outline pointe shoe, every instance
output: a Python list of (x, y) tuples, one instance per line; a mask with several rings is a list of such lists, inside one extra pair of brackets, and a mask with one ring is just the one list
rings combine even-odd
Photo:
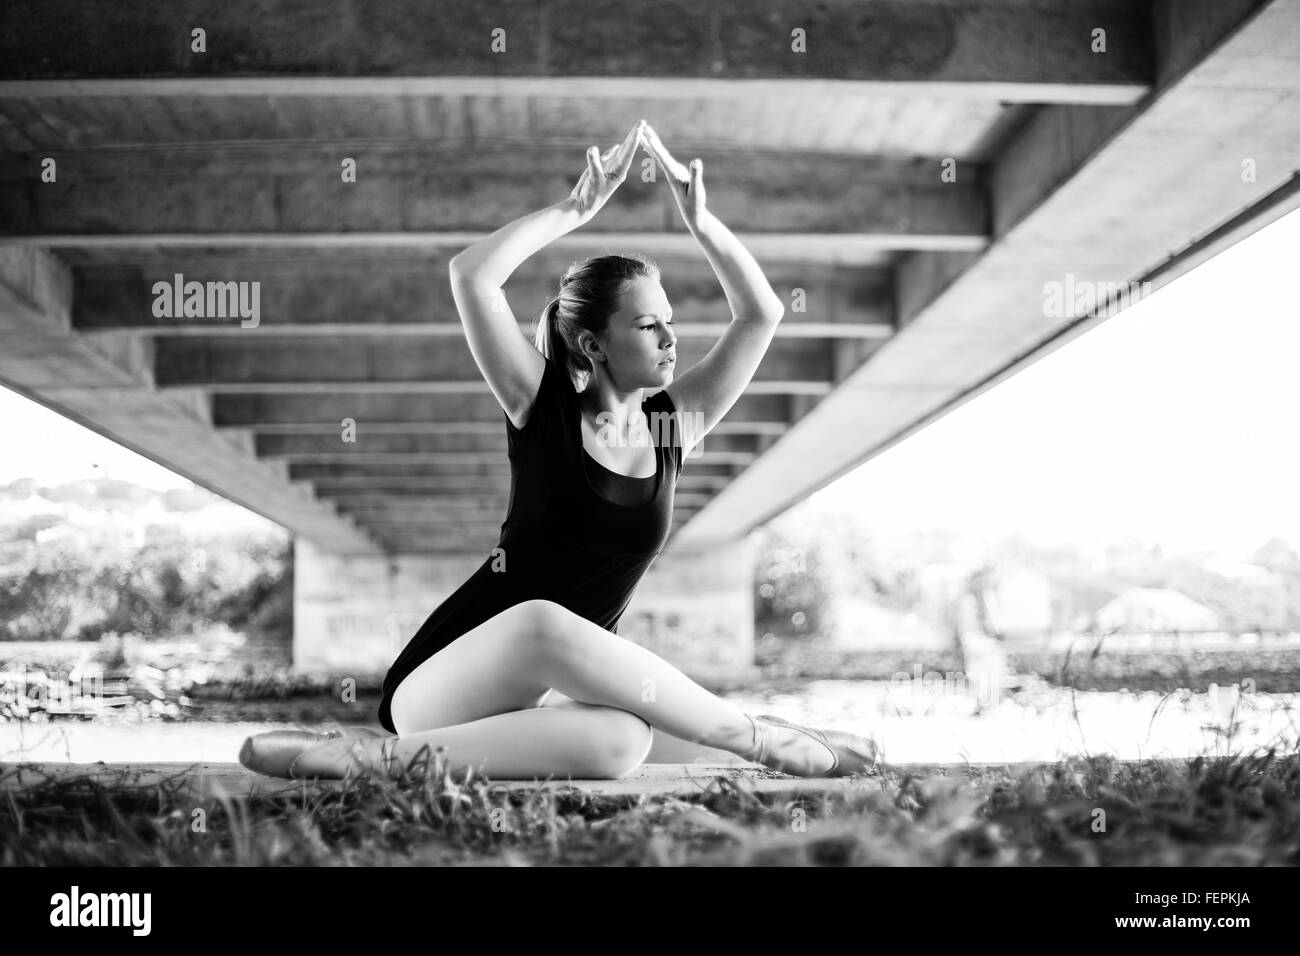
[(290, 778), (296, 777), (295, 768), (300, 758), (315, 746), (345, 737), (341, 730), (324, 733), (296, 730), (281, 730), (259, 733), (247, 738), (241, 748), (238, 761), (246, 767), (257, 772), (271, 776)]
[(334, 735), (374, 738), (384, 737), (388, 734), (378, 732), (369, 727), (362, 725), (341, 725), (337, 729), (327, 732)]
[(878, 744), (871, 738), (843, 731), (833, 730), (823, 731), (794, 723), (774, 715), (757, 715), (757, 719), (805, 733), (827, 747), (833, 754), (832, 766), (823, 772), (806, 776), (817, 778), (840, 777), (863, 773), (871, 774), (876, 772), (879, 755)]
[(280, 777), (292, 777), (293, 765), (304, 752), (313, 745), (340, 737), (341, 733), (334, 731), (325, 734), (296, 730), (281, 730), (260, 733), (250, 736), (244, 741), (239, 754), (239, 762), (247, 768), (266, 775)]

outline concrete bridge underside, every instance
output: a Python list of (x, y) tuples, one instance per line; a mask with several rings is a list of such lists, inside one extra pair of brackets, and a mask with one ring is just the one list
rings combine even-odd
[[(685, 467), (672, 537), (620, 629), (705, 673), (743, 670), (751, 653), (750, 530), (1115, 311), (1083, 299), (1045, 309), (1047, 284), (1116, 290), (1148, 280), (1155, 288), (1300, 204), (1300, 0), (880, 0), (876, 2), (598, 5), (329, 0), (314, 5), (13, 1), (0, 12), (0, 382), (293, 530), (298, 544), (298, 662), (305, 667), (375, 667), (494, 545), (509, 491), (502, 414), (470, 358), (446, 279), (449, 257), (511, 219), (567, 196), (589, 144), (613, 144), (644, 115), (679, 157), (703, 159), (711, 206), (755, 254), (788, 307), (774, 343), (746, 393)], [(701, 359), (731, 317), (725, 297), (661, 183), (641, 182), (637, 169), (597, 219), (525, 263), (504, 289), (526, 332), (570, 260), (606, 251), (642, 251), (657, 259), (678, 319), (681, 369)], [(259, 283), (259, 317), (156, 314), (154, 284), (195, 281)], [(357, 182), (342, 182), (341, 162), (356, 160)], [(808, 52), (791, 51), (793, 30), (803, 29)], [(356, 442), (342, 441), (342, 420), (356, 421)]]

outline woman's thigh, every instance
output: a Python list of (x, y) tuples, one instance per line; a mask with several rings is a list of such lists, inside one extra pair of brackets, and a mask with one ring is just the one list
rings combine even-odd
[(392, 694), (391, 707), (394, 726), (399, 735), (469, 722), (488, 716), (537, 706), (550, 689), (531, 674), (526, 653), (539, 636), (530, 632), (541, 624), (534, 602), (526, 602), (503, 611), (469, 631), (427, 659), (404, 678)]

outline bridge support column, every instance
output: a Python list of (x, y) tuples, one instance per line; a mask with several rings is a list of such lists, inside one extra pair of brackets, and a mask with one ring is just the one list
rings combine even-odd
[[(484, 555), (453, 556), (333, 554), (300, 537), (295, 541), (293, 664), (297, 672), (351, 676), (382, 675), (427, 616), (481, 565)], [(754, 546), (751, 537), (704, 551), (667, 552), (659, 557), (641, 582), (620, 622), (619, 635), (650, 649), (699, 681), (734, 681), (752, 675), (754, 668)]]
[(646, 647), (700, 682), (730, 682), (750, 678), (755, 674), (754, 589), (756, 538), (751, 535), (703, 550), (667, 551), (659, 556), (644, 577), (619, 623), (619, 634)]
[(341, 676), (382, 675), (428, 615), (473, 573), (485, 555), (419, 555), (337, 554), (323, 549), (300, 537), (295, 540), (293, 666), (297, 672)]

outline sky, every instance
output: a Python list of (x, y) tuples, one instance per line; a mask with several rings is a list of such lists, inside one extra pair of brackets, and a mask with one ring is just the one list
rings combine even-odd
[(1273, 534), (1300, 543), (1300, 306), (1292, 281), (1300, 267), (1300, 210), (1265, 227), (869, 461), (813, 496), (810, 508), (852, 511), (873, 531), (944, 528), (986, 537), (1018, 532), (1043, 544), (1131, 537), (1174, 554), (1210, 550), (1243, 560)]
[(87, 478), (110, 477), (161, 490), (194, 487), (192, 482), (151, 461), (0, 385), (0, 421), (3, 425), (4, 448), (9, 452), (0, 457), (0, 485), (28, 476), (43, 484), (57, 484)]
[[(1018, 532), (1044, 543), (1133, 538), (1171, 553), (1210, 550), (1241, 560), (1274, 534), (1300, 544), (1300, 372), (1300, 307), (1291, 281), (1300, 265), (1300, 216), (1297, 210), (1109, 319), (813, 495), (809, 508), (852, 511), (873, 531), (892, 533), (939, 528), (990, 538)], [(0, 457), (0, 484), (25, 476), (50, 484), (105, 475), (160, 489), (191, 487), (191, 482), (0, 386), (0, 420), (8, 453)]]

